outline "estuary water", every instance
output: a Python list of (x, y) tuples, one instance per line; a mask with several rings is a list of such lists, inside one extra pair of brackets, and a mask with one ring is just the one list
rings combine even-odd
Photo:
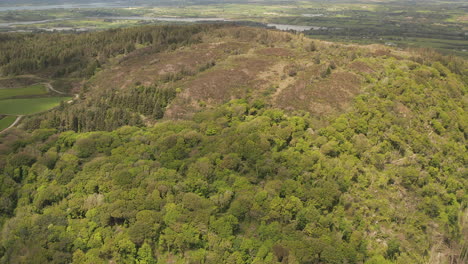
[[(150, 21), (173, 22), (195, 23), (196, 22), (214, 22), (231, 21), (223, 18), (189, 18), (167, 17), (148, 17), (128, 16), (124, 17), (116, 16), (109, 16), (107, 17), (87, 17), (90, 19), (100, 19), (123, 20), (135, 20)], [(4, 28), (13, 27), (17, 25), (30, 25), (58, 21), (69, 20), (66, 18), (62, 19), (45, 20), (35, 21), (26, 21), (16, 22), (0, 23), (0, 28)]]
[[(44, 5), (33, 5), (11, 6), (0, 6), (0, 12), (9, 11), (34, 10), (66, 9), (83, 8), (126, 8), (134, 6), (130, 3), (118, 2), (113, 2), (109, 3), (99, 3), (77, 4)], [(137, 16), (108, 16), (101, 17), (95, 16), (97, 17), (89, 17), (89, 19), (99, 19), (122, 20), (156, 21), (167, 22), (195, 23), (198, 22), (229, 22), (227, 21), (235, 22), (235, 21), (223, 18), (197, 18), (175, 17), (159, 17)], [(285, 31), (292, 30), (300, 32), (304, 31), (326, 29), (325, 27), (278, 24), (269, 23), (265, 26)], [(62, 19), (45, 20), (35, 21), (24, 21), (0, 23), (0, 28), (15, 28), (16, 25), (31, 25), (71, 19), (69, 18), (64, 18)], [(303, 14), (303, 16), (319, 16), (323, 14)]]
[(230, 21), (230, 20), (223, 18), (191, 18), (169, 17), (149, 17), (129, 16), (125, 17), (124, 15), (123, 17), (117, 16), (112, 16), (108, 17), (91, 17), (94, 18), (110, 19), (117, 20), (135, 20), (154, 21), (175, 22), (185, 22), (189, 23), (200, 22), (209, 22), (226, 21)]
[(11, 27), (17, 25), (27, 25), (38, 24), (50, 22), (65, 20), (66, 19), (51, 19), (53, 20), (49, 20), (31, 21), (26, 21), (16, 22), (0, 23), (0, 28), (5, 27)]
[(270, 23), (266, 25), (269, 27), (277, 28), (275, 29), (286, 31), (292, 30), (300, 32), (305, 31), (311, 30), (315, 30), (326, 29), (325, 27), (309, 26), (292, 25), (282, 24), (274, 24)]

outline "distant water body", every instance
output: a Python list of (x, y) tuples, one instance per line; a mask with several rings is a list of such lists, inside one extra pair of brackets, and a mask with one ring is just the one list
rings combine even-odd
[(52, 19), (54, 20), (49, 20), (31, 21), (14, 22), (4, 23), (0, 23), (0, 28), (3, 27), (11, 27), (17, 25), (27, 25), (38, 24), (50, 22), (64, 20), (66, 19)]
[(91, 17), (94, 18), (108, 19), (117, 20), (135, 20), (154, 21), (175, 22), (207, 22), (226, 21), (230, 21), (230, 20), (222, 18), (191, 18), (169, 17), (146, 17), (130, 16), (124, 17), (126, 16), (120, 17), (122, 16), (111, 16), (109, 17)]
[(325, 27), (309, 26), (292, 25), (282, 24), (273, 24), (271, 23), (266, 25), (269, 27), (272, 27), (277, 29), (280, 30), (287, 31), (292, 30), (300, 32), (305, 31), (311, 30), (315, 30), (326, 29)]
[[(125, 17), (111, 16), (106, 17), (87, 17), (90, 19), (99, 19), (122, 20), (128, 20), (151, 21), (174, 22), (194, 23), (197, 22), (222, 22), (231, 21), (223, 18), (188, 18), (166, 17), (147, 17), (129, 16)], [(13, 27), (17, 25), (28, 25), (39, 24), (56, 21), (69, 20), (65, 18), (63, 19), (46, 20), (34, 21), (26, 21), (16, 22), (0, 23), (0, 28), (5, 27)]]
[[(121, 20), (129, 20), (150, 21), (173, 22), (191, 23), (202, 22), (223, 22), (232, 21), (224, 18), (190, 18), (168, 17), (149, 17), (127, 16), (107, 16), (105, 17), (89, 17), (89, 19), (93, 19), (100, 18), (98, 19)], [(284, 24), (274, 24), (270, 23), (265, 25), (268, 27), (273, 28), (284, 31), (294, 30), (299, 32), (311, 30), (315, 30), (326, 29), (325, 27), (309, 26), (292, 25)], [(18, 22), (0, 23), (0, 28), (10, 27), (14, 27), (16, 25), (28, 25), (45, 23), (50, 22), (64, 20), (68, 19), (56, 19), (54, 20), (28, 21), (26, 22)]]
[[(65, 9), (82, 8), (107, 8), (111, 7), (118, 8), (130, 7), (128, 3), (126, 4), (119, 2), (112, 3), (103, 3), (81, 4), (44, 5), (22, 6), (0, 6), (0, 12), (4, 11), (37, 10), (59, 9), (61, 8)], [(152, 21), (173, 22), (193, 23), (200, 22), (227, 22), (232, 20), (221, 18), (202, 18), (168, 17), (122, 16), (107, 16), (105, 17), (88, 17), (91, 19), (96, 19), (127, 20)], [(323, 27), (280, 24), (271, 24), (266, 24), (267, 27), (272, 27), (280, 30), (287, 31), (292, 30), (301, 32), (302, 31), (327, 29)], [(11, 22), (5, 23), (0, 23), (0, 28), (11, 28), (16, 26), (14, 25), (27, 25), (38, 24), (69, 19), (68, 17), (63, 19), (32, 21)], [(303, 14), (307, 16), (311, 14)]]

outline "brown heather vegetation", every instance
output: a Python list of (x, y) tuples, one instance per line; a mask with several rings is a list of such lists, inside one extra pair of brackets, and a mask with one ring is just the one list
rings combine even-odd
[(388, 56), (392, 51), (374, 45), (367, 47), (352, 46), (349, 50), (344, 46), (314, 40), (314, 51), (309, 50), (312, 40), (288, 33), (251, 28), (235, 27), (224, 27), (207, 32), (198, 33), (194, 38), (200, 40), (198, 43), (159, 53), (151, 53), (144, 48), (112, 61), (110, 66), (100, 72), (87, 84), (90, 90), (88, 96), (94, 98), (108, 89), (128, 89), (139, 85), (150, 86), (159, 82), (162, 87), (178, 89), (178, 94), (166, 109), (165, 118), (170, 119), (188, 118), (205, 107), (212, 107), (233, 99), (247, 98), (260, 99), (270, 105), (288, 110), (301, 110), (320, 115), (338, 113), (346, 109), (356, 95), (365, 90), (366, 84), (364, 75), (373, 73), (379, 69), (374, 70), (364, 62), (354, 59), (357, 55), (367, 57)]

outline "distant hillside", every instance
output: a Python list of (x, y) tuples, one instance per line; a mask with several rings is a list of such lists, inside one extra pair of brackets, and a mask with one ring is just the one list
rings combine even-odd
[[(150, 5), (148, 4), (157, 5), (189, 4), (194, 4), (198, 5), (203, 4), (217, 4), (224, 3), (222, 4), (239, 3), (272, 3), (276, 4), (296, 2), (300, 0), (3, 0), (0, 5), (8, 5), (31, 4), (37, 5), (54, 4), (59, 4), (72, 3), (76, 4), (95, 3), (118, 3), (135, 4)], [(463, 0), (451, 0), (447, 1), (433, 0), (414, 0), (411, 2), (463, 2)], [(332, 0), (328, 2), (351, 3), (361, 2), (363, 3), (370, 2), (374, 1), (362, 0), (358, 1), (342, 0)], [(385, 0), (383, 1), (377, 1), (380, 2), (390, 2), (390, 0)], [(409, 2), (405, 0), (398, 0), (407, 2)]]
[[(31, 5), (36, 5), (59, 4), (67, 4), (71, 3), (76, 4), (99, 3), (120, 3), (134, 5), (166, 5), (189, 4), (208, 4), (231, 3), (242, 3), (253, 2), (250, 0), (224, 0), (220, 1), (214, 0), (3, 0), (0, 5), (22, 5), (26, 4)], [(265, 2), (285, 2), (278, 0), (269, 0), (267, 1), (259, 0), (254, 2), (264, 3)]]
[[(442, 56), (430, 50), (404, 51), (377, 45), (366, 46), (344, 45), (309, 39), (299, 34), (230, 25), (194, 25), (190, 26), (150, 26), (81, 34), (3, 34), (0, 69), (7, 80), (18, 73), (24, 78), (32, 75), (75, 83), (70, 93), (77, 93), (75, 100), (50, 112), (26, 118), (19, 127), (0, 134), (0, 263), (328, 263), (385, 264), (408, 263), (466, 263), (468, 244), (467, 114), (468, 70), (466, 59)], [(24, 52), (15, 52), (15, 44)]]

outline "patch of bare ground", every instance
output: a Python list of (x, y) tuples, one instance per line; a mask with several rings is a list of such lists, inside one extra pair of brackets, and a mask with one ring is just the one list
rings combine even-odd
[(351, 69), (357, 72), (364, 73), (372, 73), (376, 71), (372, 68), (366, 63), (359, 61), (354, 61), (349, 65), (350, 69)]
[(311, 81), (307, 76), (302, 76), (293, 84), (282, 90), (277, 96), (274, 102), (276, 106), (289, 110), (304, 110), (316, 114), (328, 114), (344, 110), (349, 107), (353, 98), (360, 93), (362, 81), (360, 77), (350, 72), (338, 71), (334, 71), (328, 78), (315, 81)]
[(184, 88), (182, 92), (176, 97), (166, 110), (165, 114), (165, 118), (174, 119), (186, 118), (191, 116), (194, 112), (200, 109), (200, 104), (209, 106), (226, 102), (232, 99), (245, 98), (250, 91), (260, 88), (263, 80), (256, 79), (259, 73), (264, 71), (271, 66), (272, 62), (264, 59), (255, 58), (245, 57), (233, 58), (230, 64), (221, 66), (203, 73), (202, 73), (182, 84)]
[(396, 102), (393, 108), (396, 113), (402, 117), (405, 118), (412, 116), (412, 113), (410, 109), (403, 104), (399, 102)]
[(267, 70), (259, 74), (257, 77), (259, 80), (263, 81), (264, 86), (257, 90), (257, 94), (263, 93), (264, 91), (268, 91), (268, 93), (272, 93), (271, 96), (272, 98), (276, 98), (277, 95), (288, 86), (293, 84), (296, 78), (284, 74), (285, 70), (289, 63), (281, 61), (271, 66), (268, 70)]

